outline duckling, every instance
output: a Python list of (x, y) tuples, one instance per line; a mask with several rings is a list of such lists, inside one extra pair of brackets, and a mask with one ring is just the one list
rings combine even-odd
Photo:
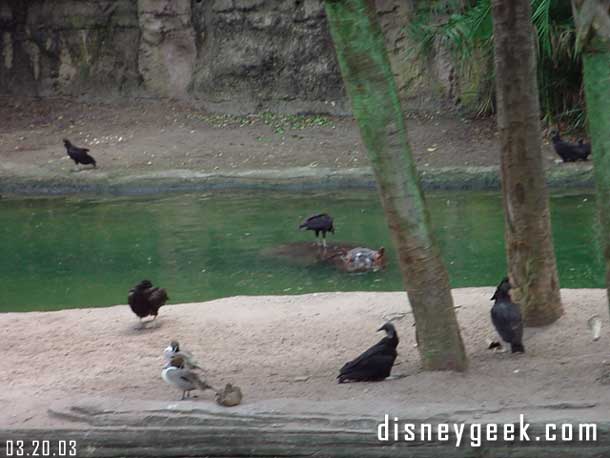
[(224, 389), (216, 393), (216, 402), (221, 405), (229, 407), (235, 406), (241, 403), (243, 396), (240, 388), (229, 383), (227, 383)]
[(181, 356), (173, 356), (168, 364), (164, 368), (161, 375), (164, 381), (170, 385), (174, 386), (182, 391), (181, 401), (190, 396), (190, 392), (193, 390), (198, 389), (203, 391), (207, 389), (216, 390), (203, 379), (198, 376), (195, 372), (185, 368), (185, 359)]

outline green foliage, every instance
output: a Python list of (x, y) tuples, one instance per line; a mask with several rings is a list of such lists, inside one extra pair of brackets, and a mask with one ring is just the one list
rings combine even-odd
[[(459, 73), (465, 80), (474, 79), (477, 101), (476, 111), (480, 114), (490, 114), (494, 108), (494, 71), (483, 72), (484, 78), (480, 79), (481, 69), (493, 69), (493, 28), (491, 14), (491, 0), (477, 0), (473, 6), (467, 7), (462, 11), (457, 2), (434, 2), (418, 10), (409, 26), (409, 35), (418, 46), (414, 51), (420, 58), (431, 56), (438, 47), (450, 50)], [(581, 57), (575, 46), (575, 30), (569, 2), (559, 2), (551, 0), (532, 0), (532, 21), (537, 32), (537, 48), (539, 87), (542, 112), (548, 122), (562, 123), (574, 128), (582, 128), (584, 124), (581, 65)]]

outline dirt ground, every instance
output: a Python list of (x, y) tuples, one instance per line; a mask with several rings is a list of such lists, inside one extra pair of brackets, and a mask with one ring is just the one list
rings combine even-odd
[[(181, 103), (144, 100), (126, 102), (122, 105), (108, 105), (100, 103), (85, 103), (67, 99), (1, 98), (0, 106), (0, 175), (44, 175), (59, 176), (74, 173), (74, 165), (65, 154), (62, 139), (67, 138), (79, 146), (88, 147), (98, 163), (98, 169), (79, 172), (85, 174), (116, 174), (128, 169), (130, 173), (185, 169), (208, 173), (289, 167), (304, 167), (350, 168), (368, 165), (355, 122), (349, 118), (331, 118), (323, 116), (276, 116), (269, 114), (245, 117), (207, 115)], [(408, 124), (409, 138), (419, 167), (498, 165), (499, 149), (494, 119), (472, 120), (444, 116), (440, 113), (409, 115)], [(546, 140), (543, 154), (547, 165), (552, 166), (557, 158)]]
[[(488, 315), (493, 288), (454, 289), (454, 302), (471, 365), (466, 373), (421, 372), (414, 337), (413, 319), (404, 293), (323, 293), (299, 296), (233, 297), (209, 302), (166, 306), (162, 309), (156, 326), (143, 330), (136, 330), (137, 319), (125, 304), (109, 308), (67, 310), (58, 312), (0, 313), (0, 335), (4, 353), (4, 370), (0, 374), (0, 426), (13, 427), (61, 426), (61, 421), (47, 416), (47, 407), (54, 401), (86, 397), (105, 398), (128, 403), (157, 401), (176, 404), (181, 393), (165, 384), (160, 376), (163, 363), (162, 352), (172, 338), (180, 341), (183, 348), (192, 352), (213, 384), (237, 383), (244, 391), (244, 408), (264, 400), (292, 398), (305, 401), (358, 400), (364, 412), (379, 399), (409, 409), (445, 404), (448, 409), (527, 409), (550, 404), (563, 408), (570, 403), (582, 403), (600, 418), (610, 418), (610, 355), (605, 290), (562, 290), (566, 313), (557, 323), (544, 328), (526, 329), (524, 356), (487, 350), (488, 339), (495, 337)], [(403, 312), (404, 318), (395, 321), (400, 339), (399, 354), (393, 373), (404, 377), (377, 383), (336, 384), (337, 369), (382, 337), (374, 332), (383, 321)], [(603, 318), (602, 338), (594, 343), (585, 322), (596, 313)], [(182, 402), (194, 405), (212, 405), (213, 396), (203, 393), (199, 398)]]

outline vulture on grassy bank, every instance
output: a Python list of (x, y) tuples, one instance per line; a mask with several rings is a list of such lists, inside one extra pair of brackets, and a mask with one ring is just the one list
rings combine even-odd
[(554, 148), (557, 154), (562, 158), (563, 162), (573, 162), (581, 160), (586, 161), (591, 152), (590, 144), (586, 144), (581, 141), (578, 143), (574, 143), (562, 140), (558, 131), (554, 131), (552, 138)]
[(92, 164), (95, 169), (96, 167), (96, 162), (94, 158), (88, 154), (89, 149), (85, 148), (80, 148), (75, 146), (67, 139), (63, 139), (64, 145), (66, 149), (68, 156), (74, 161), (76, 165), (80, 164), (87, 165)]

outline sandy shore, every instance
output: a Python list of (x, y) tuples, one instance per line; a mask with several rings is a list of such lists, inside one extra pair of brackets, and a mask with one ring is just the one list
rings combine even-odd
[[(487, 350), (487, 340), (495, 336), (488, 315), (493, 287), (454, 289), (454, 298), (471, 368), (465, 373), (421, 373), (410, 312), (395, 323), (401, 340), (394, 374), (406, 377), (379, 383), (337, 385), (335, 379), (338, 368), (380, 338), (374, 330), (390, 315), (410, 311), (405, 293), (323, 293), (300, 296), (233, 297), (204, 303), (173, 305), (162, 308), (157, 326), (144, 330), (136, 330), (137, 320), (126, 305), (94, 309), (0, 314), (0, 339), (5, 352), (5, 370), (0, 373), (1, 426), (14, 428), (50, 426), (62, 427), (62, 421), (48, 416), (47, 408), (54, 403), (87, 398), (104, 399), (116, 403), (175, 403), (180, 395), (161, 380), (162, 351), (171, 339), (177, 339), (198, 358), (213, 385), (232, 381), (242, 387), (245, 397), (243, 407), (273, 400), (294, 399), (301, 401), (361, 401), (364, 411), (378, 400), (414, 409), (438, 406), (509, 409), (547, 404), (584, 403), (598, 417), (610, 419), (610, 357), (605, 290), (562, 290), (566, 315), (549, 327), (525, 330), (526, 355), (500, 354)], [(595, 313), (603, 318), (602, 338), (594, 343), (585, 322)], [(187, 403), (213, 405), (213, 396), (205, 394)]]

